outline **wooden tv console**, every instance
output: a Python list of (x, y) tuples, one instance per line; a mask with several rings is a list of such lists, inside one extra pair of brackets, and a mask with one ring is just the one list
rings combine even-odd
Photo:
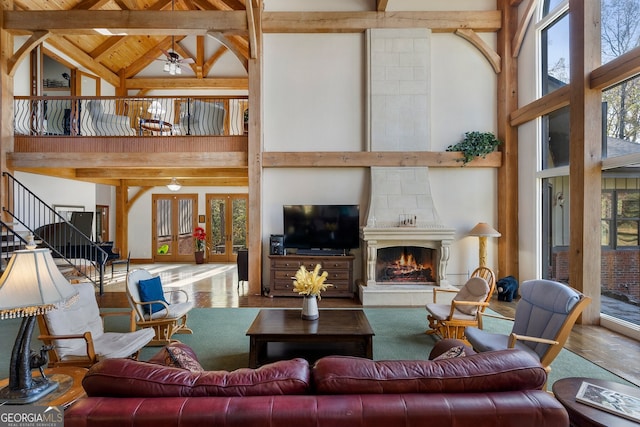
[(296, 296), (293, 290), (293, 278), (301, 265), (304, 265), (307, 270), (312, 271), (318, 263), (321, 265), (321, 271), (326, 271), (328, 275), (326, 282), (334, 285), (322, 293), (322, 297), (346, 297), (351, 298), (354, 296), (353, 275), (353, 262), (355, 257), (352, 255), (334, 256), (288, 255), (269, 255), (270, 263), (270, 294), (276, 296)]

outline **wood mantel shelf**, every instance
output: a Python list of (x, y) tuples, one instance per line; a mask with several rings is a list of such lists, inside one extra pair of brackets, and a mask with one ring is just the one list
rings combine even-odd
[[(411, 152), (262, 152), (262, 166), (266, 168), (275, 167), (283, 168), (290, 167), (370, 167), (377, 166), (381, 167), (416, 166), (439, 167), (463, 167), (462, 156), (461, 152), (442, 152), (415, 151)], [(494, 152), (483, 158), (478, 158), (468, 163), (464, 167), (490, 167), (497, 168), (502, 166), (502, 152)]]

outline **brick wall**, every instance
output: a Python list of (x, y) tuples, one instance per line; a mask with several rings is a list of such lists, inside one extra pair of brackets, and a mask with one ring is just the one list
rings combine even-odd
[[(609, 250), (603, 249), (601, 259), (601, 287), (604, 294), (615, 296), (626, 296), (631, 300), (636, 302), (640, 301), (640, 250)], [(558, 249), (557, 247), (552, 255), (552, 266), (551, 279), (563, 282), (569, 282), (568, 255), (568, 251), (566, 248)]]

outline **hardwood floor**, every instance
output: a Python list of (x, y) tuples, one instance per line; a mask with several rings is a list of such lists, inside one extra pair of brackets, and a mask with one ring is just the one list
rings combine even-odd
[[(294, 294), (290, 297), (269, 297), (249, 294), (247, 282), (238, 284), (235, 264), (143, 264), (145, 265), (131, 265), (131, 269), (140, 268), (148, 269), (151, 273), (160, 275), (165, 288), (169, 286), (184, 289), (198, 308), (225, 307), (263, 307), (296, 308), (300, 307), (300, 301)], [(640, 354), (640, 343), (634, 340), (598, 326), (575, 325), (567, 342), (565, 348), (622, 377), (640, 387), (640, 364), (637, 359)], [(116, 275), (105, 287), (105, 293), (101, 296), (97, 295), (99, 306), (104, 307), (128, 307), (124, 288), (125, 266), (116, 266)], [(323, 298), (322, 303), (323, 308), (353, 308), (362, 307), (358, 299), (334, 298)], [(502, 315), (512, 317), (515, 311), (516, 302), (503, 302), (494, 298), (491, 302), (490, 308)]]

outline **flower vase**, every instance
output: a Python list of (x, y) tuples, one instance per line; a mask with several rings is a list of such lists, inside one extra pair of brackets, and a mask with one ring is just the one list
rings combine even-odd
[(303, 320), (315, 320), (319, 318), (319, 314), (317, 301), (317, 297), (313, 295), (303, 296), (303, 304), (302, 309), (301, 316)]
[(204, 251), (196, 251), (195, 253), (194, 251), (195, 260), (196, 264), (203, 264), (204, 262)]

